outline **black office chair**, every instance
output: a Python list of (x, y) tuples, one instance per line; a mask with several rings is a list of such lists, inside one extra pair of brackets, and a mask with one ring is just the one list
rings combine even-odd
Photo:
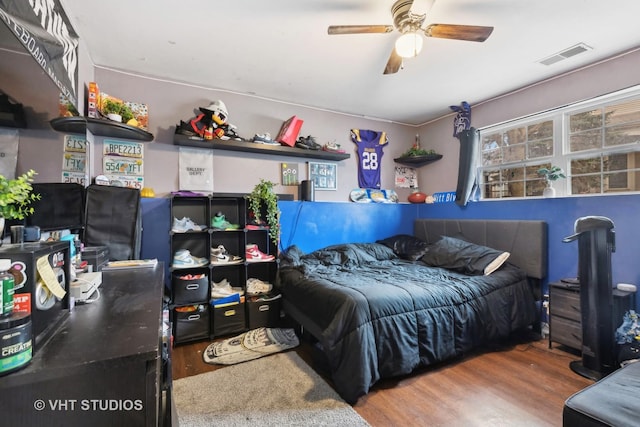
[(83, 242), (85, 246), (107, 246), (109, 250), (109, 260), (116, 260), (139, 259), (141, 248), (142, 222), (140, 196), (140, 190), (122, 187), (104, 186), (92, 184), (86, 190), (85, 224)]

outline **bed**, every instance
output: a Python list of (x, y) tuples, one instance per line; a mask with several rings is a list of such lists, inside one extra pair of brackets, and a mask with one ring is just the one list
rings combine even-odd
[[(484, 344), (530, 327), (539, 321), (539, 310), (535, 306), (540, 294), (540, 285), (547, 272), (547, 227), (543, 221), (418, 219), (414, 224), (414, 235), (395, 235), (373, 243), (343, 243), (304, 254), (295, 244), (281, 253), (277, 285), (282, 294), (284, 312), (316, 339), (325, 356), (335, 388), (347, 402), (354, 403), (381, 379), (407, 374), (418, 368), (458, 357)], [(506, 261), (486, 276), (489, 260), (506, 256)]]

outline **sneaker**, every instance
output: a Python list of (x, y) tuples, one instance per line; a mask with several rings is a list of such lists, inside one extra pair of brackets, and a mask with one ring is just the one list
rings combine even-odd
[(269, 283), (256, 278), (248, 278), (246, 284), (246, 292), (248, 296), (252, 296), (261, 295), (269, 293), (272, 289), (273, 285)]
[(203, 136), (201, 135), (200, 131), (192, 127), (191, 123), (185, 122), (181, 120), (179, 124), (176, 127), (175, 133), (186, 136), (190, 139), (197, 140), (203, 140)]
[(189, 250), (185, 249), (181, 249), (176, 251), (174, 255), (172, 267), (177, 269), (182, 268), (191, 268), (205, 266), (210, 262), (205, 258), (201, 258), (192, 256)]
[(327, 142), (322, 148), (323, 151), (339, 153), (343, 154), (347, 152), (343, 148), (342, 150), (340, 144), (335, 143), (335, 141), (331, 141), (333, 142)]
[(221, 212), (217, 212), (211, 221), (211, 225), (214, 230), (222, 231), (226, 231), (235, 230), (239, 229), (239, 225), (231, 223), (225, 219), (225, 215)]
[(246, 262), (267, 262), (272, 261), (276, 258), (272, 255), (268, 255), (260, 251), (257, 244), (247, 244), (246, 247)]
[(211, 291), (211, 299), (223, 298), (231, 295), (238, 294), (241, 296), (244, 294), (244, 290), (239, 287), (232, 287), (226, 278), (218, 282), (212, 282)]
[(223, 245), (219, 245), (216, 249), (212, 247), (210, 251), (211, 255), (210, 256), (212, 264), (223, 264), (230, 265), (242, 263), (244, 261), (241, 257), (234, 255), (229, 254)]
[(320, 150), (322, 147), (318, 144), (317, 143), (314, 137), (309, 135), (310, 136), (304, 137), (299, 137), (295, 145), (296, 147), (305, 149), (314, 150)]
[(224, 140), (231, 140), (242, 141), (242, 138), (238, 135), (236, 131), (237, 127), (235, 125), (226, 123), (228, 124), (221, 125), (224, 131), (224, 135), (219, 139)]
[(272, 139), (270, 134), (268, 133), (264, 133), (266, 134), (258, 134), (254, 135), (253, 139), (253, 143), (254, 142), (267, 145), (282, 145)]
[(174, 218), (172, 226), (172, 231), (175, 233), (184, 233), (190, 231), (201, 231), (206, 227), (195, 224), (190, 218), (184, 217), (181, 219)]

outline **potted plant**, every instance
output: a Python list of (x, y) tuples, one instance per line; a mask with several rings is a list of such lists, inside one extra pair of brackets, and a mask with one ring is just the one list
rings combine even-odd
[(102, 103), (101, 110), (102, 114), (107, 116), (110, 120), (126, 123), (130, 120), (134, 118), (133, 112), (131, 110), (124, 102), (119, 102), (109, 98), (105, 98)]
[(5, 220), (22, 220), (33, 213), (34, 209), (30, 204), (34, 201), (40, 199), (40, 195), (33, 192), (31, 184), (33, 177), (37, 174), (33, 169), (14, 179), (8, 179), (0, 174), (0, 236), (4, 235)]
[(555, 189), (552, 185), (552, 182), (557, 180), (561, 178), (567, 178), (562, 168), (555, 166), (548, 167), (550, 168), (544, 167), (540, 168), (537, 172), (540, 176), (544, 177), (546, 182), (546, 186), (543, 192), (543, 197), (555, 197)]
[(421, 166), (432, 162), (441, 159), (442, 155), (438, 154), (434, 149), (422, 149), (420, 146), (419, 135), (416, 135), (416, 139), (413, 145), (399, 157), (394, 159), (396, 162), (413, 166)]
[(274, 244), (278, 245), (280, 233), (280, 211), (277, 204), (278, 198), (274, 190), (275, 183), (268, 180), (260, 179), (260, 181), (253, 189), (251, 193), (247, 195), (250, 213), (256, 225), (260, 225), (266, 223), (269, 228), (269, 235)]

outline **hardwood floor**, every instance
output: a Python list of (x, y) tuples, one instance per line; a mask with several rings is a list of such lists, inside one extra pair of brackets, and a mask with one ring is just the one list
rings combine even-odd
[[(565, 399), (593, 382), (569, 370), (569, 362), (580, 358), (554, 344), (554, 349), (548, 349), (548, 340), (512, 340), (512, 341), (476, 352), (461, 359), (422, 369), (406, 377), (381, 381), (352, 407), (373, 426), (562, 426), (562, 409)], [(173, 380), (225, 367), (204, 364), (201, 354), (210, 342), (200, 342), (175, 347), (172, 352)], [(312, 367), (312, 346), (304, 342), (294, 350)]]

